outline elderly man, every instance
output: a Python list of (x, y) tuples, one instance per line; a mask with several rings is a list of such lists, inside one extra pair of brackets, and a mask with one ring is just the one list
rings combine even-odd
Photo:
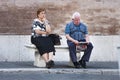
[[(92, 51), (93, 47), (92, 43), (89, 41), (88, 30), (87, 31), (87, 26), (80, 21), (80, 13), (78, 12), (74, 12), (76, 13), (73, 13), (72, 17), (72, 21), (66, 25), (65, 32), (66, 37), (67, 39), (67, 43), (69, 47), (69, 53), (72, 61), (75, 67), (76, 68), (80, 68), (80, 64), (83, 68), (86, 68), (86, 62), (88, 62)], [(87, 48), (84, 52), (84, 54), (81, 59), (82, 60), (77, 61), (76, 50), (76, 45), (79, 45), (80, 40), (81, 41), (87, 42)]]

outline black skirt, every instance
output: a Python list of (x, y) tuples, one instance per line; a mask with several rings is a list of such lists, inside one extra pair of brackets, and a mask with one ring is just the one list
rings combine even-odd
[(36, 37), (32, 39), (33, 44), (34, 43), (40, 54), (41, 55), (46, 54), (44, 53), (55, 52), (55, 48), (51, 38), (47, 36), (48, 37), (44, 37), (41, 36), (37, 37)]

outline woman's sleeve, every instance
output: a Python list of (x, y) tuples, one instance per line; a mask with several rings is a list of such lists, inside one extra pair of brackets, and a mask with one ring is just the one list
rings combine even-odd
[(40, 29), (41, 29), (36, 23), (34, 20), (32, 27), (33, 27), (33, 30)]

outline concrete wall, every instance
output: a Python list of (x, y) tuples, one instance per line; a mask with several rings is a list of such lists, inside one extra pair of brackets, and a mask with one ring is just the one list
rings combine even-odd
[[(30, 35), (0, 35), (0, 61), (33, 61), (34, 59), (34, 55), (32, 50), (26, 48), (25, 46), (26, 44), (30, 44)], [(93, 50), (90, 61), (117, 61), (117, 51), (116, 47), (119, 45), (120, 41), (120, 36), (90, 36), (91, 41), (94, 45), (94, 49)], [(69, 59), (69, 53), (67, 52), (56, 52), (56, 54), (54, 58), (57, 61), (68, 61)], [(62, 40), (62, 45), (66, 45), (65, 36), (61, 36), (63, 37)]]

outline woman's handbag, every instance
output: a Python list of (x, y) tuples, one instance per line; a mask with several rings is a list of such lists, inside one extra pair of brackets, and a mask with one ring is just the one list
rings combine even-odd
[(57, 34), (49, 34), (49, 36), (52, 40), (55, 46), (56, 45), (61, 45), (60, 39), (63, 39)]

